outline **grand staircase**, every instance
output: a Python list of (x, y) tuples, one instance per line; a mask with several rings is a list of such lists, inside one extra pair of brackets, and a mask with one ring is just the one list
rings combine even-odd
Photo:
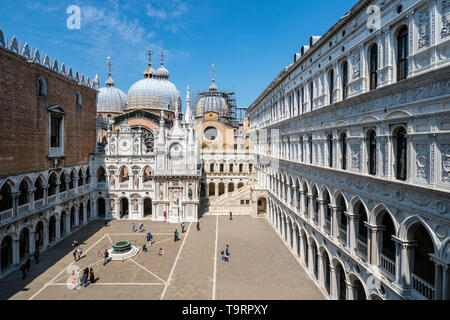
[(233, 214), (243, 215), (247, 215), (251, 214), (251, 192), (250, 185), (245, 185), (245, 186), (230, 193), (226, 194), (226, 193), (220, 196), (212, 198), (210, 200), (209, 207), (205, 200), (200, 207), (200, 212), (203, 212), (203, 215), (228, 215), (231, 209)]

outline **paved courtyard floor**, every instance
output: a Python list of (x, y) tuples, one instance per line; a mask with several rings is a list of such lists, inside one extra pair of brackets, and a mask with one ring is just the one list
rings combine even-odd
[[(39, 265), (32, 261), (31, 270), (24, 281), (19, 271), (13, 273), (0, 281), (0, 299), (26, 300), (174, 300), (320, 300), (325, 298), (287, 248), (266, 219), (247, 216), (235, 216), (231, 222), (226, 216), (209, 216), (200, 219), (201, 231), (196, 231), (196, 224), (186, 224), (186, 232), (182, 235), (180, 226), (160, 222), (144, 221), (144, 233), (131, 232), (131, 221), (112, 221), (108, 227), (103, 227), (103, 221), (96, 221), (82, 228), (41, 255)], [(112, 261), (103, 267), (103, 254), (106, 248), (110, 249), (112, 243), (121, 240), (128, 240), (141, 251), (137, 255), (124, 261)], [(73, 290), (68, 288), (67, 283), (71, 278), (72, 271), (86, 268), (93, 267), (97, 279), (96, 283), (85, 288)], [(73, 261), (71, 243), (77, 239), (83, 250), (83, 256), (78, 262)], [(154, 235), (154, 244), (149, 247), (149, 253), (142, 253), (142, 246), (146, 243), (147, 230)], [(224, 249), (227, 243), (230, 247), (230, 261), (226, 263), (220, 260), (220, 251)], [(174, 243), (173, 234), (176, 228), (180, 233), (180, 241)], [(158, 255), (159, 247), (167, 253), (162, 256)]]

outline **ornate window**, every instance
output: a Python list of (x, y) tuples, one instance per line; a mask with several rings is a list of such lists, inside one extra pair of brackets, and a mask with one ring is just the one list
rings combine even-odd
[(64, 111), (58, 106), (60, 105), (56, 105), (48, 108), (49, 124), (49, 156), (54, 157), (63, 156), (64, 154)]
[(303, 136), (300, 136), (300, 161), (303, 162), (304, 162), (304, 149)]
[(344, 61), (342, 65), (342, 99), (344, 100), (347, 98), (348, 94), (348, 65), (347, 61)]
[(4, 184), (1, 190), (0, 191), (0, 212), (7, 210), (12, 209), (13, 205), (13, 203), (11, 193), (11, 188), (8, 183), (4, 183)]
[(145, 146), (147, 150), (147, 151), (145, 152), (150, 153), (154, 151), (154, 137), (153, 133), (145, 128), (143, 128), (133, 127), (132, 130), (136, 132), (137, 132), (141, 129), (142, 133), (144, 145)]
[(97, 172), (97, 182), (106, 182), (106, 178), (105, 169), (104, 171), (103, 167), (100, 167)]
[(313, 110), (314, 96), (314, 84), (311, 80), (310, 87), (310, 108), (311, 112)]
[(69, 191), (70, 190), (74, 189), (75, 185), (74, 183), (75, 179), (75, 173), (73, 170), (70, 175), (69, 187)]
[(82, 94), (80, 92), (76, 92), (76, 106), (81, 107), (82, 105)]
[(334, 167), (333, 166), (333, 138), (331, 133), (329, 133), (327, 138), (328, 148), (328, 163), (330, 168)]
[(301, 101), (302, 109), (302, 113), (305, 113), (306, 112), (305, 103), (305, 98), (304, 100), (305, 92), (304, 87), (301, 87)]
[(144, 183), (151, 181), (151, 169), (150, 167), (146, 167), (144, 171), (144, 175), (143, 177)]
[(397, 81), (400, 81), (406, 79), (408, 74), (408, 63), (407, 59), (408, 55), (408, 30), (406, 26), (403, 26), (400, 30), (397, 36)]
[(311, 165), (313, 162), (313, 146), (312, 135), (310, 135), (308, 139), (309, 147), (309, 161)]
[(54, 173), (52, 173), (49, 178), (48, 185), (48, 196), (52, 196), (56, 194), (57, 180), (56, 174)]
[(61, 192), (65, 192), (66, 190), (66, 174), (64, 173), (63, 172), (60, 178), (60, 183), (61, 181), (59, 191), (61, 194)]
[(369, 174), (374, 175), (376, 175), (376, 134), (374, 130), (369, 131), (369, 132), (367, 136), (368, 150), (368, 168)]
[(46, 78), (40, 77), (37, 79), (36, 86), (36, 92), (38, 95), (39, 96), (47, 96), (47, 83), (45, 79)]
[(38, 178), (35, 183), (34, 200), (36, 201), (44, 198), (44, 193), (43, 184), (41, 178)]
[(404, 127), (400, 127), (397, 131), (395, 135), (395, 141), (396, 163), (396, 178), (399, 180), (406, 180), (407, 174), (407, 135), (406, 131)]
[(29, 203), (29, 195), (28, 197), (29, 186), (28, 182), (24, 179), (23, 179), (19, 187), (19, 193), (20, 191), (19, 200), (19, 206)]
[(329, 104), (331, 105), (333, 103), (333, 99), (334, 83), (334, 71), (332, 68), (329, 72)]
[(340, 137), (341, 143), (341, 166), (342, 170), (346, 170), (347, 168), (347, 134), (344, 132), (343, 132)]
[(377, 88), (377, 83), (378, 77), (377, 73), (378, 69), (378, 48), (377, 44), (375, 44), (371, 47), (370, 54), (370, 63), (369, 67), (370, 81), (370, 90), (373, 90)]
[(83, 185), (83, 172), (80, 168), (78, 175), (78, 187)]

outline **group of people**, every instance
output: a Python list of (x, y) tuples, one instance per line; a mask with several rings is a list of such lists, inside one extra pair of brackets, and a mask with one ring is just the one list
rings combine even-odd
[(230, 253), (229, 246), (227, 243), (225, 250), (226, 251), (222, 250), (221, 251), (221, 260), (225, 262), (229, 262), (229, 257)]
[[(30, 255), (25, 262), (19, 269), (22, 273), (22, 279), (23, 281), (26, 277), (27, 272), (30, 272), (31, 262), (31, 258), (30, 260), (31, 255)], [(39, 262), (39, 258), (40, 252), (39, 254), (39, 249), (36, 249), (35, 253), (33, 255), (34, 258), (37, 265)]]
[[(144, 226), (142, 222), (141, 221), (138, 225), (140, 233), (141, 232), (145, 231), (144, 230), (144, 228), (143, 230)], [(132, 232), (136, 232), (137, 231), (136, 228), (135, 224), (133, 222), (132, 225)]]
[(74, 249), (73, 253), (74, 261), (79, 261), (77, 260), (81, 259), (82, 254), (82, 250), (77, 241), (75, 239), (72, 245), (73, 249)]
[[(94, 284), (96, 281), (94, 272), (93, 268), (89, 268), (87, 267), (83, 270), (83, 274), (81, 276), (81, 286), (83, 287), (87, 287), (89, 283), (90, 284)], [(79, 278), (75, 273), (76, 272), (72, 272), (72, 281), (73, 289), (77, 289), (80, 285), (79, 280), (80, 276)]]

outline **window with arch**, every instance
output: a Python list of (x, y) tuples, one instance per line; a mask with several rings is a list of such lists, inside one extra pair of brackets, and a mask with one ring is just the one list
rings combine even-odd
[(239, 164), (239, 173), (243, 173), (243, 164)]
[(97, 172), (97, 182), (106, 182), (106, 174), (104, 169), (102, 168), (104, 167), (100, 167)]
[(333, 166), (333, 137), (331, 133), (329, 133), (327, 137), (328, 151), (328, 164), (331, 169)]
[(376, 134), (375, 130), (370, 130), (367, 134), (367, 144), (368, 164), (368, 173), (371, 175), (376, 175), (376, 160), (377, 162), (376, 155), (376, 151), (377, 147), (376, 142)]
[(303, 136), (300, 136), (300, 161), (303, 162), (304, 162), (304, 149)]
[(298, 88), (296, 91), (297, 113), (297, 115), (299, 115), (301, 111), (301, 102), (300, 91)]
[(57, 182), (57, 177), (55, 173), (51, 173), (49, 178), (48, 185), (48, 196), (52, 196), (56, 194)]
[(29, 203), (29, 194), (28, 196), (29, 189), (29, 185), (26, 179), (23, 179), (19, 187), (19, 193), (20, 191), (19, 198), (19, 206)]
[(146, 149), (146, 153), (150, 153), (154, 151), (154, 137), (153, 133), (149, 130), (145, 128), (133, 127), (132, 130), (136, 132), (142, 131), (142, 134), (144, 145)]
[(9, 184), (5, 182), (0, 191), (0, 212), (12, 209), (13, 205), (12, 194), (11, 196), (12, 190)]
[(120, 172), (120, 178), (119, 176), (120, 183), (125, 183), (129, 181), (129, 172), (127, 168), (125, 167), (123, 167)]
[(233, 173), (234, 166), (232, 165), (234, 164), (230, 164), (229, 167), (229, 172), (232, 173)]
[(91, 178), (90, 168), (88, 166), (86, 173), (86, 184), (90, 184)]
[(35, 188), (34, 195), (34, 199), (35, 201), (40, 200), (44, 198), (44, 191), (43, 184), (41, 178), (37, 178), (39, 179), (36, 179), (34, 187)]
[(378, 67), (378, 48), (377, 44), (373, 44), (370, 50), (369, 68), (370, 82), (370, 90), (375, 90), (377, 87), (378, 73), (377, 75)]
[(212, 173), (214, 172), (214, 163), (212, 163), (211, 162), (209, 171)]
[(346, 170), (347, 168), (347, 136), (346, 132), (342, 132), (340, 136), (341, 148), (341, 169)]
[(313, 110), (314, 96), (314, 84), (312, 80), (310, 83), (310, 110)]
[(47, 91), (48, 93), (47, 87), (47, 83), (44, 77), (40, 77), (37, 79), (36, 86), (36, 91), (39, 97), (40, 96), (47, 96)]
[(150, 167), (146, 167), (144, 171), (144, 173), (143, 177), (144, 183), (152, 181), (151, 180), (151, 169)]
[(334, 71), (332, 68), (329, 72), (329, 104), (331, 105), (333, 102), (334, 83)]
[(408, 28), (404, 25), (399, 31), (397, 35), (397, 81), (400, 81), (406, 79), (408, 74), (408, 63), (407, 59), (408, 55)]
[(309, 150), (309, 161), (311, 165), (313, 162), (313, 145), (312, 136), (311, 134), (308, 138)]
[(344, 101), (347, 97), (348, 95), (348, 65), (347, 61), (344, 61), (342, 64), (342, 98)]
[(82, 186), (84, 184), (83, 173), (82, 169), (80, 169), (78, 175), (78, 187)]
[(396, 130), (394, 137), (395, 158), (396, 160), (396, 179), (405, 181), (407, 176), (407, 133), (404, 127), (401, 127)]
[(76, 97), (76, 106), (81, 107), (82, 105), (82, 96), (81, 92), (77, 91), (79, 92), (76, 92), (75, 99)]
[(69, 191), (70, 190), (74, 189), (75, 185), (75, 173), (73, 170), (70, 175), (69, 187)]
[(60, 183), (59, 192), (65, 192), (66, 190), (66, 174), (63, 172), (61, 175), (60, 179)]
[(305, 101), (305, 92), (304, 87), (301, 87), (300, 91), (301, 93), (301, 101), (302, 109), (302, 113), (305, 113), (306, 112)]

